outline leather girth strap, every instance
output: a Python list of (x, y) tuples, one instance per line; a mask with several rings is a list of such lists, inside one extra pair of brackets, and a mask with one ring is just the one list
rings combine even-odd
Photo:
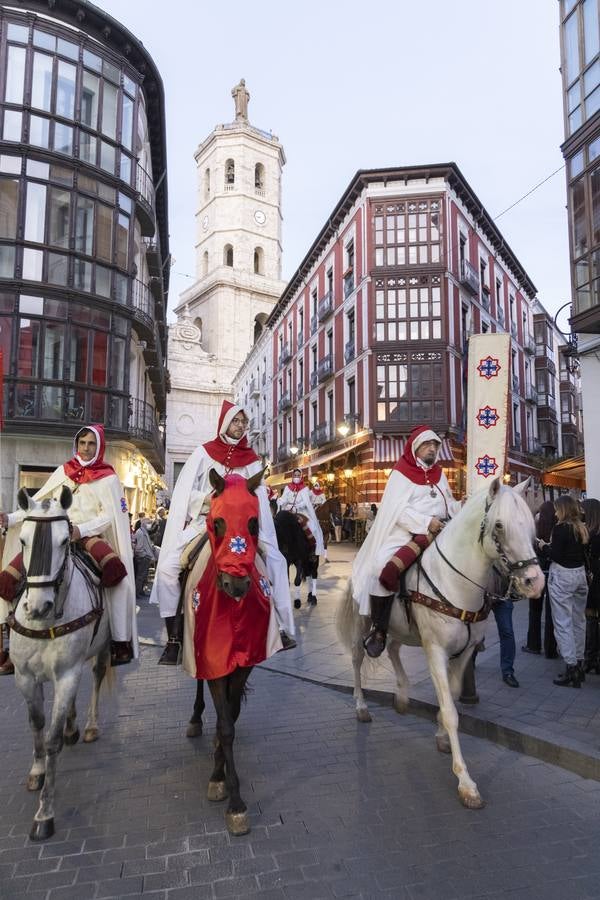
[(20, 624), (16, 619), (14, 613), (10, 613), (6, 621), (9, 628), (17, 633), (29, 638), (44, 640), (50, 639), (51, 640), (74, 632), (93, 622), (101, 616), (103, 611), (102, 606), (94, 608), (82, 616), (72, 621), (45, 629), (30, 629)]
[(410, 598), (411, 601), (425, 606), (435, 611), (457, 619), (467, 624), (471, 624), (486, 620), (491, 609), (491, 602), (486, 594), (483, 605), (478, 611), (474, 611), (463, 610), (455, 606), (448, 601), (428, 596), (419, 591), (410, 591)]

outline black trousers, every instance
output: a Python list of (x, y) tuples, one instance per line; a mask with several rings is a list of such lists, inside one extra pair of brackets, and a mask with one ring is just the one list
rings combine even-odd
[(541, 597), (529, 600), (529, 620), (527, 636), (527, 648), (541, 653), (542, 647), (542, 629), (541, 625), (542, 615), (544, 611), (544, 636), (543, 647), (546, 658), (557, 658), (557, 650), (547, 584)]

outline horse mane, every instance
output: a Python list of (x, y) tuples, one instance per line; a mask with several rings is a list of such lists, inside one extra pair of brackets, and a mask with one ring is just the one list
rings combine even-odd
[(53, 548), (52, 539), (52, 521), (36, 521), (33, 537), (30, 561), (28, 576), (41, 576), (50, 574), (52, 562), (52, 552)]
[(535, 535), (535, 526), (533, 517), (524, 499), (515, 491), (506, 485), (500, 485), (486, 513), (482, 501), (488, 502), (488, 491), (482, 490), (472, 495), (454, 518), (450, 520), (448, 527), (459, 523), (464, 524), (463, 520), (477, 507), (481, 507), (482, 522), (485, 513), (487, 521), (486, 532), (491, 532), (497, 521), (501, 521), (507, 540), (511, 540), (516, 530), (521, 530), (524, 524), (528, 525), (529, 535), (533, 541)]

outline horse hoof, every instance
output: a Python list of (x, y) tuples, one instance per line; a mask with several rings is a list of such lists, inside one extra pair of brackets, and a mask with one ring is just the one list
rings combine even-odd
[(201, 721), (197, 722), (191, 721), (187, 724), (186, 735), (189, 738), (195, 738), (201, 736), (203, 732), (203, 727)]
[(29, 835), (30, 840), (37, 842), (47, 840), (53, 836), (55, 831), (54, 826), (54, 818), (38, 821), (34, 821), (32, 828)]
[(43, 786), (45, 779), (45, 773), (41, 773), (37, 774), (29, 774), (27, 781), (27, 790), (32, 792), (36, 792), (40, 790)]
[(316, 606), (317, 604), (317, 598), (314, 594), (310, 593), (309, 593), (307, 597), (307, 604), (310, 606)]
[(367, 708), (361, 708), (356, 710), (356, 716), (358, 721), (364, 723), (368, 723), (372, 721), (372, 718)]
[(76, 731), (64, 735), (64, 743), (68, 746), (73, 746), (78, 742), (80, 737), (80, 733), (78, 729)]
[(85, 728), (83, 739), (83, 742), (88, 743), (92, 743), (98, 740), (99, 734), (99, 729), (96, 727)]
[(449, 738), (446, 736), (436, 736), (436, 745), (439, 752), (447, 754), (451, 754), (451, 748)]
[(223, 781), (218, 782), (214, 781), (209, 781), (207, 791), (207, 799), (212, 802), (218, 802), (226, 799), (228, 795), (225, 782)]
[(409, 706), (409, 702), (407, 698), (401, 697), (397, 695), (394, 695), (393, 702), (393, 707), (395, 711), (399, 714), (404, 714), (408, 712)]
[(233, 836), (241, 836), (250, 832), (250, 825), (247, 812), (241, 812), (237, 813), (231, 812), (226, 812), (225, 817), (226, 825), (229, 833)]
[(481, 797), (478, 792), (472, 793), (465, 792), (461, 793), (459, 789), (459, 796), (462, 804), (469, 809), (482, 809), (485, 805), (485, 801)]
[(301, 600), (298, 598), (297, 597), (294, 601), (294, 608), (296, 609), (300, 609), (301, 607)]

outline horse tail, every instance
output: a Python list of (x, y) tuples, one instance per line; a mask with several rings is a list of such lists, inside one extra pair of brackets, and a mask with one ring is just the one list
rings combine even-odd
[(353, 597), (352, 586), (352, 580), (348, 579), (346, 588), (337, 606), (335, 618), (335, 624), (338, 637), (341, 644), (346, 650), (351, 651), (356, 638), (357, 630), (357, 624), (359, 617), (358, 607)]

